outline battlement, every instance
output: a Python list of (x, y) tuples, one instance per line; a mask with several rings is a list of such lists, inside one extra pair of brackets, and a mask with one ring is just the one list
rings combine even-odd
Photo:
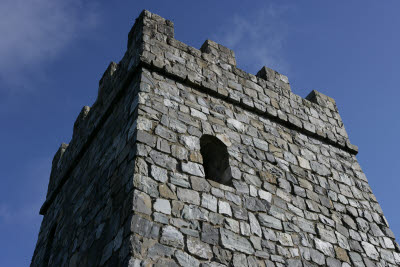
[[(151, 68), (155, 68), (181, 79), (185, 82), (199, 86), (211, 93), (213, 93), (256, 112), (276, 119), (293, 127), (300, 129), (309, 135), (314, 135), (351, 153), (357, 154), (358, 150), (356, 146), (352, 145), (345, 130), (334, 100), (314, 90), (310, 94), (310, 96), (305, 99), (291, 92), (288, 78), (271, 69), (264, 67), (255, 75), (248, 73), (236, 67), (234, 51), (207, 39), (199, 51), (167, 35), (159, 36), (160, 31), (152, 31), (144, 33), (144, 48), (142, 62)], [(141, 14), (151, 21), (153, 14), (145, 11)], [(155, 21), (160, 22), (159, 16), (155, 15), (157, 19)]]

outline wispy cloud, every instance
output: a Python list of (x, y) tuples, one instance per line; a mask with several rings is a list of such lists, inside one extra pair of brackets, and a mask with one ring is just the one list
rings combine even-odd
[(269, 5), (259, 8), (255, 13), (246, 13), (233, 15), (233, 17), (229, 19), (219, 28), (213, 37), (213, 40), (234, 50), (238, 66), (253, 73), (259, 70), (262, 66), (266, 66), (284, 72), (288, 71), (289, 66), (285, 59), (284, 52), (284, 45), (288, 32), (288, 26), (283, 17), (287, 14), (290, 8), (281, 6), (277, 7), (273, 5)]
[(0, 72), (0, 82), (14, 88), (20, 87), (22, 82), (27, 82), (23, 77), (39, 75), (43, 65), (47, 63), (59, 55), (70, 43), (95, 26), (97, 19), (97, 14), (95, 6), (86, 4), (81, 0), (2, 0), (0, 3)]

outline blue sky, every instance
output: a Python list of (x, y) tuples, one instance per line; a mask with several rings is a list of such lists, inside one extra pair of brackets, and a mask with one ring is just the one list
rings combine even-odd
[(84, 105), (90, 105), (96, 100), (98, 81), (111, 60), (119, 62), (125, 52), (128, 32), (142, 9), (147, 9), (173, 21), (175, 25), (175, 38), (197, 48), (208, 38), (235, 50), (238, 67), (255, 74), (264, 64), (288, 76), (293, 92), (304, 97), (314, 88), (336, 100), (351, 141), (360, 147), (358, 159), (396, 237), (400, 238), (399, 192), (400, 181), (397, 169), (400, 165), (398, 132), (400, 131), (399, 104), (400, 93), (398, 80), (400, 71), (399, 1), (329, 1), (254, 1), (250, 4), (246, 1), (111, 1), (51, 0), (2, 0), (0, 4), (0, 146), (0, 266), (27, 266), (30, 262), (42, 218), (38, 213), (46, 193), (52, 157), (62, 142), (70, 142), (74, 120)]

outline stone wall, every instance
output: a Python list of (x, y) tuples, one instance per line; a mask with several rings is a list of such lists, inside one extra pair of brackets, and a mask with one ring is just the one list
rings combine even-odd
[[(98, 99), (91, 109), (84, 107), (75, 124), (73, 138), (68, 146), (63, 144), (55, 156), (46, 200), (41, 210), (44, 217), (32, 262), (32, 266), (43, 266), (47, 256), (52, 266), (235, 266), (400, 266), (400, 249), (356, 159), (357, 147), (351, 144), (333, 99), (313, 90), (306, 99), (292, 93), (287, 77), (264, 66), (255, 76), (238, 69), (233, 51), (209, 40), (198, 50), (174, 39), (173, 23), (144, 10), (129, 33), (128, 50), (119, 64), (111, 63), (100, 82)], [(229, 186), (205, 178), (200, 142), (202, 135), (215, 136), (227, 147), (232, 180)]]

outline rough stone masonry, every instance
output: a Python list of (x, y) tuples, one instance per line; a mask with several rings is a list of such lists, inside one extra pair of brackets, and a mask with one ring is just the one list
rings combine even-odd
[(333, 99), (313, 90), (305, 99), (291, 92), (288, 78), (264, 66), (255, 76), (238, 69), (233, 51), (208, 39), (199, 50), (175, 40), (173, 22), (144, 10), (129, 33), (127, 51), (119, 64), (111, 63), (100, 80), (98, 98), (92, 107), (84, 107), (75, 122), (70, 144), (62, 144), (54, 157), (46, 199), (40, 211), (44, 216), (31, 265), (36, 266), (319, 266), (400, 266), (400, 248), (356, 159), (357, 147), (350, 142)]

